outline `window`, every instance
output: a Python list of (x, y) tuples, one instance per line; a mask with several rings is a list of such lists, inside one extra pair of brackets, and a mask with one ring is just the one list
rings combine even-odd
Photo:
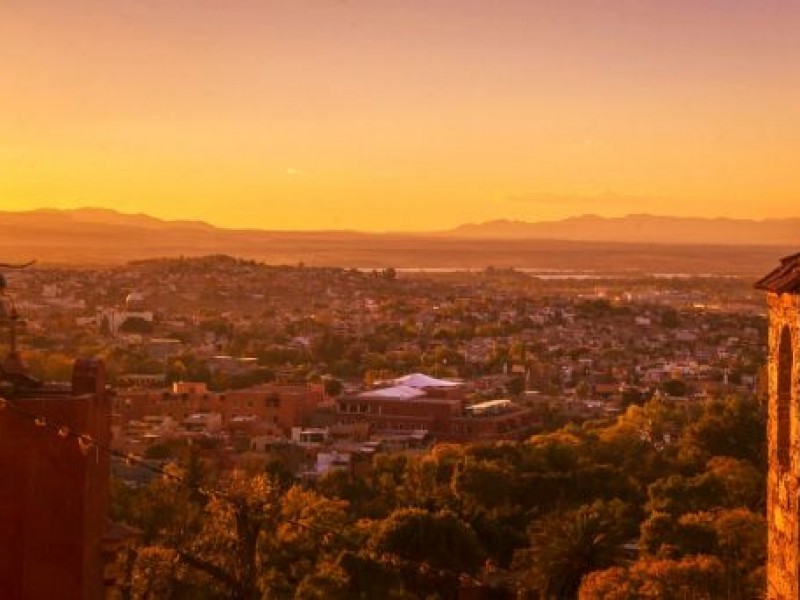
[(793, 354), (791, 332), (788, 326), (784, 326), (780, 337), (778, 353), (777, 400), (777, 427), (776, 440), (778, 465), (780, 470), (787, 470), (790, 465), (791, 433), (792, 372), (793, 368)]

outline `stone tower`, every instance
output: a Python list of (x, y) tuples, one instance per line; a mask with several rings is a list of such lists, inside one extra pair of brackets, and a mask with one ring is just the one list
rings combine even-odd
[(800, 253), (781, 259), (781, 265), (757, 283), (755, 287), (768, 291), (769, 325), (769, 363), (768, 450), (769, 466), (767, 484), (768, 555), (767, 574), (767, 598), (771, 600), (793, 600), (800, 597), (800, 456)]

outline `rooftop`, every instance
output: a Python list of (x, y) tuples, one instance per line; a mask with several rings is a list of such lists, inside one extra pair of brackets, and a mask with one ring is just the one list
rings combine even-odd
[(788, 293), (793, 294), (800, 293), (800, 252), (783, 258), (782, 257), (780, 265), (756, 283), (755, 288), (778, 294)]
[(393, 380), (393, 383), (398, 386), (405, 386), (418, 389), (427, 388), (434, 388), (457, 387), (463, 383), (453, 381), (434, 378), (422, 373), (413, 373)]
[(405, 385), (397, 385), (395, 386), (372, 390), (360, 394), (361, 397), (374, 397), (400, 399), (406, 399), (417, 398), (425, 396), (425, 392), (417, 388)]

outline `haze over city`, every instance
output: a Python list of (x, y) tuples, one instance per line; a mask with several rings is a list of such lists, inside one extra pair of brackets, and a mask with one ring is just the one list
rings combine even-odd
[(132, 2), (120, 0), (5, 0), (0, 8), (0, 52), (3, 76), (0, 94), (0, 208), (7, 210), (100, 206), (171, 219), (200, 219), (219, 226), (301, 230), (432, 231), (501, 218), (531, 221), (554, 220), (586, 213), (614, 216), (643, 212), (665, 215), (763, 219), (795, 217), (800, 181), (795, 162), (800, 125), (800, 72), (790, 66), (800, 46), (800, 7), (791, 1), (541, 1), (265, 1)]

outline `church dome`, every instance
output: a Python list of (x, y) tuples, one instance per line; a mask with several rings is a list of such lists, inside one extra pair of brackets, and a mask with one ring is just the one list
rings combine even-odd
[(134, 311), (143, 310), (145, 303), (145, 297), (140, 293), (135, 291), (128, 294), (125, 300), (125, 305), (126, 309), (130, 311)]

